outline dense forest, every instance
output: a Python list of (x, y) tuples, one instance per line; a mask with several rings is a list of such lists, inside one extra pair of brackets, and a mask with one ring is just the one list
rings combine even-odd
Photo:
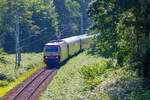
[(148, 0), (95, 0), (90, 3), (88, 10), (88, 16), (92, 18), (94, 22), (94, 23), (90, 28), (91, 32), (96, 33), (98, 33), (98, 36), (96, 40), (96, 48), (94, 49), (94, 53), (108, 58), (110, 57), (114, 59), (117, 59), (117, 64), (121, 67), (122, 67), (126, 65), (130, 66), (131, 69), (138, 70), (138, 72), (139, 76), (143, 76), (147, 85), (148, 85), (150, 81), (148, 81), (150, 76), (150, 61), (149, 63), (150, 57), (150, 51), (149, 53), (150, 45), (150, 30), (149, 32), (150, 26), (150, 1)]
[[(81, 34), (80, 30), (81, 24), (80, 26), (81, 20), (80, 22), (82, 13), (84, 14), (83, 21), (88, 22), (86, 16), (85, 11), (87, 7), (87, 5), (89, 1), (79, 0), (76, 1), (72, 0), (22, 0), (24, 1), (17, 0), (13, 1), (9, 0), (1, 0), (0, 3), (0, 38), (1, 36), (0, 44), (0, 48), (3, 48), (4, 51), (8, 53), (13, 53), (15, 52), (16, 42), (16, 12), (18, 12), (19, 18), (19, 38), (20, 48), (22, 52), (30, 52), (37, 51), (35, 52), (42, 51), (43, 49), (43, 45), (47, 42), (53, 39), (57, 39), (56, 34), (61, 34), (61, 38), (79, 34)], [(85, 24), (84, 29), (86, 29), (88, 24)]]
[[(130, 65), (132, 69), (138, 70), (139, 76), (142, 76), (147, 79), (150, 75), (150, 65), (149, 60), (150, 55), (149, 50), (150, 46), (149, 44), (150, 40), (149, 36), (150, 20), (150, 2), (146, 0), (128, 0), (124, 1), (116, 0), (93, 0), (95, 1), (87, 0), (27, 0), (22, 1), (18, 0), (14, 1), (8, 0), (0, 0), (0, 38), (1, 36), (0, 43), (0, 50), (2, 53), (2, 50), (8, 53), (15, 53), (16, 41), (16, 12), (18, 12), (19, 18), (19, 38), (20, 48), (21, 52), (37, 52), (43, 50), (43, 45), (47, 42), (53, 39), (57, 39), (57, 35), (61, 35), (61, 38), (85, 33), (87, 27), (89, 33), (97, 33), (98, 35), (96, 39), (96, 45), (94, 49), (93, 47), (92, 53), (94, 54), (103, 56), (109, 58), (117, 59), (117, 64), (121, 67), (125, 65)], [(83, 30), (80, 29), (83, 25)], [(92, 25), (89, 27), (90, 23)]]
[[(24, 53), (28, 53), (25, 58), (30, 64), (23, 70), (27, 71), (31, 68), (34, 67), (39, 60), (34, 60), (37, 58), (43, 62), (42, 56), (43, 47), (45, 43), (52, 40), (76, 35), (85, 34), (97, 34), (96, 38), (92, 40), (95, 41), (94, 42), (90, 49), (85, 54), (81, 55), (82, 61), (80, 58), (76, 59), (75, 63), (70, 63), (68, 66), (69, 70), (67, 71), (72, 73), (65, 78), (64, 78), (63, 83), (64, 85), (67, 78), (73, 79), (71, 75), (79, 75), (78, 79), (83, 79), (87, 86), (83, 85), (83, 92), (87, 91), (89, 89), (92, 93), (94, 99), (97, 96), (104, 98), (108, 98), (110, 99), (101, 99), (104, 100), (150, 100), (144, 98), (150, 98), (150, 50), (149, 52), (150, 46), (150, 0), (0, 0), (0, 58), (1, 68), (12, 68), (12, 64), (14, 64), (13, 58), (15, 58), (15, 54), (8, 62), (4, 55), (9, 56), (16, 53), (16, 45), (17, 37), (16, 39), (17, 27), (17, 17), (19, 22), (19, 38), (20, 50)], [(7, 75), (9, 70), (3, 70), (5, 71), (0, 72), (0, 80), (16, 80), (17, 74), (11, 70), (13, 72), (9, 75)], [(108, 97), (105, 95), (101, 95), (102, 89), (113, 98)], [(33, 61), (29, 61), (32, 54), (31, 53), (35, 54), (33, 58), (35, 64), (34, 66)], [(87, 64), (93, 62), (91, 61), (95, 61), (93, 65), (84, 65), (80, 64), (84, 62)], [(99, 85), (101, 90), (97, 89), (94, 93), (94, 89)], [(10, 64), (9, 67), (5, 67), (7, 63)], [(114, 86), (120, 94), (116, 93)], [(59, 75), (62, 76), (67, 74), (62, 71), (63, 75)], [(59, 81), (62, 79), (58, 79), (58, 83), (63, 84)], [(131, 87), (136, 87), (138, 91), (134, 90), (135, 89)], [(87, 53), (92, 55), (91, 59)], [(130, 95), (127, 99), (126, 93)], [(18, 76), (19, 75), (25, 72), (19, 72)], [(102, 57), (102, 59), (98, 60), (98, 57)], [(75, 65), (80, 68), (75, 68), (74, 65)], [(19, 70), (24, 69), (21, 66)], [(60, 93), (62, 97), (62, 92), (60, 89)], [(107, 87), (103, 89), (103, 85)], [(76, 71), (72, 72), (74, 68)], [(80, 93), (82, 91), (79, 87)], [(121, 94), (120, 98), (117, 96)], [(73, 81), (70, 86), (72, 87)], [(14, 73), (14, 79), (12, 77)], [(107, 90), (111, 90), (108, 93)], [(115, 96), (111, 95), (115, 93)], [(97, 58), (94, 56), (98, 56)], [(100, 84), (104, 82), (104, 84)], [(131, 96), (132, 98), (128, 98)], [(15, 65), (14, 68), (15, 71)], [(66, 93), (66, 87), (65, 90)]]

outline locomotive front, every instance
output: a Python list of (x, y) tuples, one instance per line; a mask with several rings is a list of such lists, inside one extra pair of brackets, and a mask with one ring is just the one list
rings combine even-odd
[(45, 64), (49, 65), (52, 64), (56, 64), (60, 63), (60, 46), (58, 44), (54, 43), (47, 43), (46, 45), (45, 43), (44, 52), (44, 60)]

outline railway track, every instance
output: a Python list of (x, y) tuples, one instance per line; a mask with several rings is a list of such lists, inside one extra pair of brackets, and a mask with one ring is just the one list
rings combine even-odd
[(20, 88), (15, 91), (15, 88), (14, 90), (12, 89), (13, 92), (8, 93), (9, 98), (7, 98), (7, 95), (2, 98), (2, 100), (38, 100), (39, 96), (40, 96), (40, 92), (44, 90), (44, 88), (45, 90), (48, 84), (52, 79), (55, 74), (56, 74), (58, 69), (52, 69), (42, 68), (40, 71), (33, 76), (31, 77), (30, 78), (24, 85), (20, 86)]

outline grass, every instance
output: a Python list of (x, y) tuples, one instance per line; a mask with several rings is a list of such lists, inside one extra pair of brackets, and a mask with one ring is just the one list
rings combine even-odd
[(7, 82), (7, 85), (2, 87), (0, 87), (0, 97), (1, 97), (11, 89), (15, 86), (20, 83), (34, 72), (38, 69), (41, 68), (42, 64), (41, 66), (35, 68), (25, 73), (20, 76), (14, 81), (10, 82), (5, 81), (3, 82)]
[(74, 57), (68, 61), (65, 65), (61, 67), (57, 74), (53, 79), (53, 81), (49, 84), (48, 88), (42, 95), (40, 99), (43, 100), (81, 100), (79, 99), (83, 98), (84, 92), (82, 90), (87, 87), (86, 86), (84, 83), (83, 79), (80, 77), (80, 73), (78, 71), (83, 65), (87, 64), (91, 65), (97, 63), (104, 63), (102, 62), (108, 60), (100, 57), (95, 58), (97, 57), (88, 56), (84, 53), (82, 53), (75, 57)]
[[(103, 74), (100, 79), (101, 81), (91, 92), (90, 90), (89, 97), (92, 100), (102, 99), (100, 100), (130, 100), (130, 98), (134, 98), (134, 97), (136, 93), (141, 91), (142, 89), (142, 79), (138, 78), (136, 74), (136, 72), (127, 70), (124, 68), (121, 68), (114, 70), (110, 72)], [(105, 75), (105, 77), (102, 76)]]
[(115, 60), (107, 59), (100, 57), (96, 57), (88, 56), (84, 53), (81, 54), (71, 59), (63, 66), (61, 68), (58, 72), (58, 73), (53, 79), (51, 83), (48, 87), (46, 91), (41, 94), (40, 100), (150, 100), (150, 91), (147, 89), (143, 88), (143, 79), (137, 76), (137, 73), (127, 66), (125, 66), (121, 68), (117, 66), (116, 67), (116, 62)]
[(44, 66), (42, 57), (42, 53), (24, 53), (26, 54), (22, 54), (22, 56), (21, 65), (17, 68), (15, 68), (15, 55), (11, 54), (13, 55), (4, 55), (5, 61), (5, 63), (1, 62), (0, 63), (0, 97), (1, 97), (11, 89), (15, 86), (20, 83), (27, 77), (33, 73), (35, 71), (41, 67)]

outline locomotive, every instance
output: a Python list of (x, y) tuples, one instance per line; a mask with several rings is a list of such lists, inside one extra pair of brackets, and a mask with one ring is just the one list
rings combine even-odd
[(96, 35), (89, 35), (89, 36), (85, 34), (83, 35), (74, 36), (58, 40), (54, 40), (49, 42), (45, 44), (44, 49), (44, 59), (45, 65), (46, 63), (49, 67), (50, 64), (58, 64), (56, 65), (60, 64), (72, 56), (83, 50), (88, 48), (90, 46), (91, 42), (91, 38), (92, 38)]

